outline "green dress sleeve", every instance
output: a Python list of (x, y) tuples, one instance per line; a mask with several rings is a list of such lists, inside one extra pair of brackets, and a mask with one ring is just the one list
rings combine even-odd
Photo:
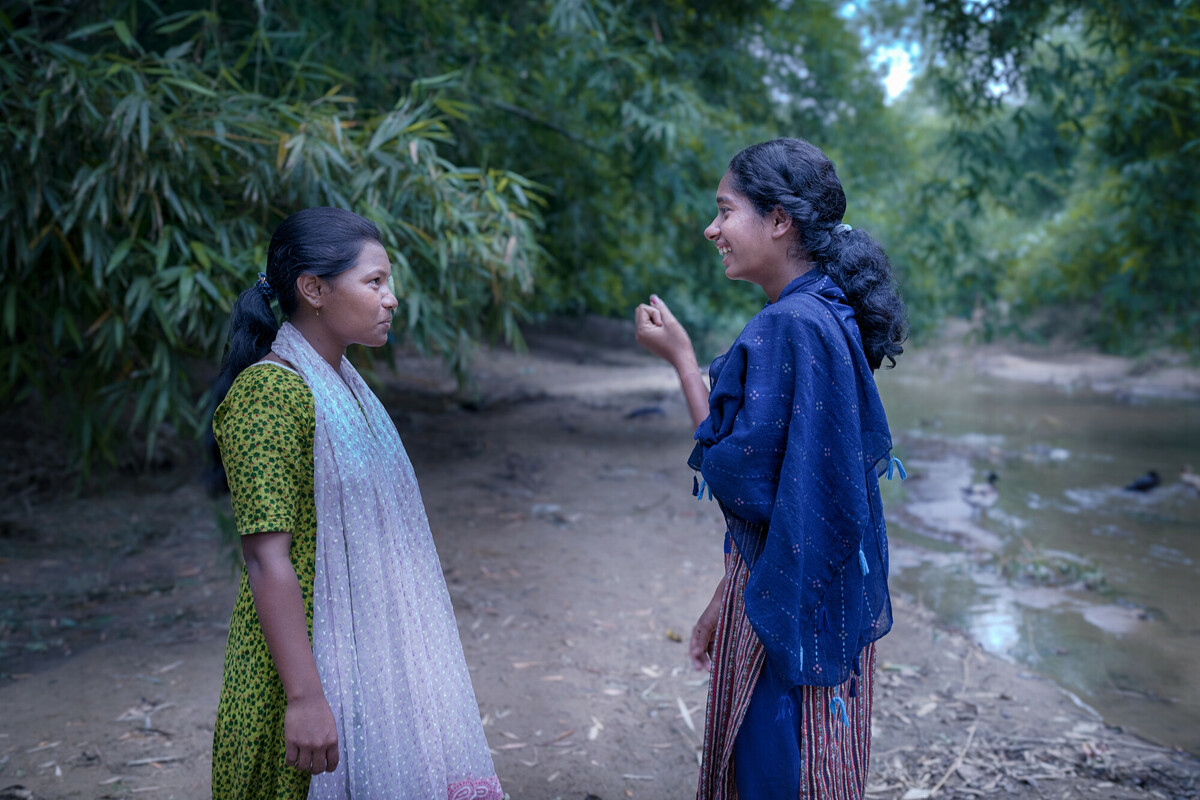
[(315, 424), (312, 395), (300, 376), (287, 369), (265, 365), (247, 368), (237, 379), (214, 416), (214, 433), (220, 450), (230, 489), (236, 527), (240, 535), (277, 531), (295, 533), (301, 522), (306, 492), (312, 492), (312, 446)]

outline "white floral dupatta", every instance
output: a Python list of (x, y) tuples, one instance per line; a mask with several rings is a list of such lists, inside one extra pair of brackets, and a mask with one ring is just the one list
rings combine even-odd
[(442, 800), (502, 800), (502, 793), (484, 735), (451, 604), (414, 472), (395, 427), (383, 406), (345, 357), (336, 373), (290, 323), (282, 325), (272, 350), (292, 365), (312, 390), (315, 405), (314, 478), (317, 524), (313, 649), (322, 685), (337, 722), (341, 760), (335, 772), (313, 776), (308, 797), (317, 800), (387, 798)]

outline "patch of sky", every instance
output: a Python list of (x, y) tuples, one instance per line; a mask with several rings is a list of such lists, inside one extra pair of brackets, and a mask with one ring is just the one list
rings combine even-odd
[[(919, 44), (915, 42), (877, 41), (865, 25), (860, 33), (865, 51), (869, 53), (871, 68), (878, 73), (885, 92), (885, 102), (890, 103), (900, 96), (912, 82), (920, 52)], [(863, 11), (869, 0), (863, 2), (844, 2), (839, 9), (839, 15), (850, 22)], [(781, 5), (791, 3), (785, 0)]]

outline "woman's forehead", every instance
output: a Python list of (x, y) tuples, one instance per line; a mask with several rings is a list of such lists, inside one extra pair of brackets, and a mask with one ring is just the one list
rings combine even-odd
[(360, 252), (355, 266), (358, 268), (367, 269), (379, 268), (390, 269), (390, 260), (384, 247), (379, 243), (372, 241), (365, 243)]
[(735, 187), (733, 179), (729, 172), (726, 172), (719, 182), (716, 193), (718, 202), (734, 201), (743, 197)]

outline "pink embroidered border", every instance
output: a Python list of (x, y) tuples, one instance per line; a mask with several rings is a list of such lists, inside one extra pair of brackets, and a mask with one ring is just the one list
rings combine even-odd
[(503, 793), (498, 777), (493, 776), (485, 779), (468, 779), (451, 784), (448, 788), (447, 800), (503, 800)]

